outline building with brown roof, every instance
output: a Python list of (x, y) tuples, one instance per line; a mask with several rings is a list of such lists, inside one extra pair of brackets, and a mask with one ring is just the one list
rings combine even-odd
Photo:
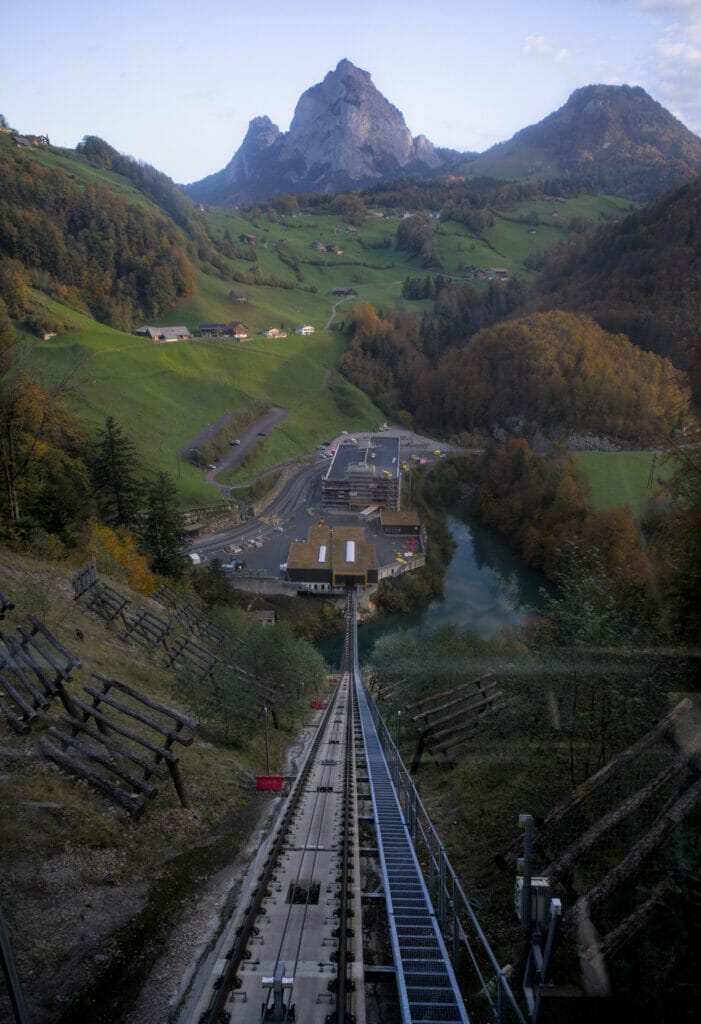
[(374, 545), (366, 541), (364, 527), (351, 525), (327, 526), (319, 525), (310, 528), (307, 541), (291, 543), (287, 561), (287, 575), (290, 580), (299, 584), (299, 589), (311, 592), (325, 592), (341, 590), (349, 586), (364, 587), (378, 582), (378, 572)]
[(380, 520), (383, 533), (389, 535), (418, 536), (420, 532), (420, 522), (418, 513), (413, 510), (404, 511), (386, 510), (382, 510), (380, 514)]

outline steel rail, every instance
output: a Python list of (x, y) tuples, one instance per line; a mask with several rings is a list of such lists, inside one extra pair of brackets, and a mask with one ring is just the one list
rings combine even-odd
[(348, 680), (348, 690), (346, 702), (346, 747), (345, 751), (343, 837), (339, 927), (337, 985), (336, 990), (336, 1024), (352, 1024), (353, 1016), (347, 1013), (348, 984), (347, 975), (348, 953), (347, 946), (348, 938), (349, 860), (351, 853), (350, 834), (352, 822), (352, 789), (353, 729), (353, 691), (351, 667), (352, 658), (350, 640), (350, 613), (354, 606), (350, 593), (347, 598), (346, 611), (346, 641), (342, 668)]
[[(318, 857), (318, 841), (324, 826), (324, 815), (327, 809), (326, 804), (318, 791), (314, 797), (314, 808), (322, 807), (322, 813), (319, 819), (313, 813), (302, 846), (309, 846), (313, 831), (316, 829), (316, 842), (311, 864), (310, 876), (313, 877)], [(308, 889), (305, 899), (303, 917), (297, 936), (297, 945), (291, 972), (292, 976), (296, 975), (304, 934), (304, 930), (310, 903), (310, 893)], [(279, 963), (293, 912), (293, 901), (291, 900), (285, 924), (279, 936), (278, 949), (275, 959), (275, 969)], [(322, 786), (326, 786), (333, 776), (332, 766), (327, 765), (322, 774)], [(300, 860), (298, 871), (293, 883), (296, 888), (300, 881), (304, 867), (304, 861)], [(338, 713), (338, 690), (330, 702), (333, 706), (333, 712)], [(273, 992), (269, 991), (264, 1007), (265, 1012), (268, 1008), (268, 1004), (273, 996)], [(289, 1018), (291, 999), (285, 1012), (285, 1021)], [(327, 742), (326, 730), (322, 723), (321, 728), (324, 738), (324, 742)]]
[(315, 757), (331, 717), (335, 710), (335, 700), (330, 700), (306, 759), (289, 799), (284, 816), (273, 845), (266, 859), (263, 872), (247, 910), (238, 934), (227, 958), (228, 963), (218, 982), (210, 1003), (200, 1018), (200, 1024), (218, 1024), (222, 1017), (229, 994), (234, 987), (235, 978), (247, 946), (251, 938), (256, 919), (259, 913), (294, 815), (304, 790)]

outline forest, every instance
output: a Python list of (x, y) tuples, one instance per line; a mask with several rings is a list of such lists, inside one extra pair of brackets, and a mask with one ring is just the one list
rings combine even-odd
[(150, 209), (143, 203), (126, 199), (108, 186), (89, 181), (79, 182), (60, 168), (46, 168), (5, 144), (0, 147), (0, 287), (12, 318), (19, 318), (30, 309), (28, 290), (33, 286), (60, 300), (63, 304), (125, 331), (131, 330), (135, 320), (154, 318), (170, 310), (178, 299), (194, 291), (194, 279), (183, 237), (171, 219)]
[(630, 215), (621, 222), (582, 235), (548, 253), (543, 259), (536, 285), (537, 305), (541, 308), (586, 309), (606, 331), (626, 333), (634, 344), (670, 358), (676, 365), (689, 373), (695, 396), (701, 396), (701, 354), (698, 327), (701, 316), (701, 296), (698, 285), (701, 275), (701, 181), (699, 177)]
[[(625, 336), (606, 333), (590, 317), (562, 312), (544, 313), (498, 323), (470, 335), (470, 319), (473, 314), (468, 292), (444, 287), (436, 299), (436, 311), (419, 324), (393, 312), (381, 317), (369, 304), (357, 306), (346, 317), (352, 340), (343, 360), (344, 372), (393, 415), (409, 417), (417, 426), (445, 434), (492, 427), (516, 416), (535, 428), (603, 432), (626, 441), (640, 443), (678, 431), (688, 407), (689, 393), (684, 374), (674, 368), (670, 361), (635, 347)], [(436, 356), (432, 346), (434, 338), (445, 339), (440, 318), (448, 321), (448, 339), (459, 337), (459, 323), (465, 323), (462, 347), (448, 345)], [(447, 314), (447, 300), (465, 295), (466, 303), (455, 302)], [(508, 301), (508, 293), (492, 289), (491, 295), (501, 295)]]

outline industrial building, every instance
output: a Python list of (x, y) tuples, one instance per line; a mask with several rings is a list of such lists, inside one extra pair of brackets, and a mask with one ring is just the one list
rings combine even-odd
[(416, 536), (420, 536), (420, 522), (418, 513), (414, 510), (402, 511), (383, 510), (380, 515), (380, 520), (382, 531), (385, 535)]
[(378, 434), (359, 444), (354, 438), (349, 438), (339, 445), (327, 472), (322, 480), (322, 508), (327, 511), (341, 511), (360, 510), (372, 506), (385, 510), (399, 510), (401, 484), (400, 437)]
[(290, 546), (286, 567), (287, 575), (290, 580), (299, 584), (299, 589), (312, 592), (327, 592), (350, 586), (367, 586), (378, 582), (378, 573), (374, 546), (366, 541), (364, 527), (352, 526), (326, 526), (318, 525), (310, 528), (307, 542), (294, 542)]

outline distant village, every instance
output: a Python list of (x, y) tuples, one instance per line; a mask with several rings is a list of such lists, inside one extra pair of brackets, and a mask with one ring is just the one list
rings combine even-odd
[[(247, 325), (240, 321), (233, 321), (227, 324), (219, 323), (200, 324), (195, 335), (186, 326), (153, 326), (145, 325), (138, 328), (132, 333), (138, 337), (147, 339), (155, 343), (164, 343), (186, 341), (196, 338), (214, 338), (231, 339), (241, 342), (249, 340), (251, 336)], [(269, 339), (282, 339), (288, 337), (288, 332), (280, 328), (271, 327), (257, 332), (259, 336)], [(308, 324), (300, 324), (295, 329), (294, 333), (298, 335), (307, 336), (315, 333), (315, 328)]]

